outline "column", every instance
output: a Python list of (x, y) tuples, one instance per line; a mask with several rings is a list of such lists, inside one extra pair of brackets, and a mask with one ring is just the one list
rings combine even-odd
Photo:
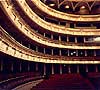
[(76, 27), (76, 23), (73, 23), (74, 27), (75, 29)]
[(38, 46), (36, 46), (36, 52), (38, 52)]
[(52, 74), (54, 74), (54, 65), (52, 63)]
[(19, 68), (21, 73), (22, 69), (22, 63), (20, 61), (20, 67)]
[(44, 75), (46, 75), (46, 64), (44, 62)]
[(3, 60), (1, 59), (0, 71), (2, 72), (3, 70)]
[(69, 36), (67, 36), (67, 42), (69, 42)]
[(13, 69), (13, 65), (14, 67), (13, 62), (11, 62), (11, 72), (13, 72), (14, 68)]
[(38, 63), (36, 63), (36, 71), (38, 71)]
[(45, 34), (44, 32), (44, 36), (45, 38)]
[(60, 21), (58, 21), (58, 25), (60, 25)]
[(62, 64), (60, 64), (60, 74), (62, 74)]
[(75, 43), (77, 43), (77, 37), (75, 37)]
[(70, 28), (70, 23), (66, 22), (66, 27), (69, 28)]
[(94, 56), (96, 56), (96, 51), (94, 49)]
[(88, 72), (88, 65), (86, 65), (86, 72)]
[(69, 49), (68, 51), (68, 56), (70, 56)]
[(95, 65), (95, 72), (98, 72), (98, 67), (99, 66)]
[(86, 42), (85, 36), (84, 38), (84, 42)]
[(30, 62), (28, 62), (28, 73), (30, 70)]
[(51, 33), (51, 39), (53, 39), (53, 35)]
[(71, 73), (71, 69), (69, 64), (68, 67), (68, 73)]
[(28, 46), (29, 50), (31, 46), (30, 45), (29, 43)]
[(76, 50), (76, 56), (78, 56), (78, 50)]
[(61, 36), (59, 34), (59, 41), (61, 41)]
[(44, 49), (44, 55), (45, 53), (45, 47)]
[(87, 56), (87, 51), (85, 49), (85, 56)]
[(51, 49), (51, 53), (53, 56), (53, 49)]
[(81, 72), (79, 70), (79, 65), (77, 65), (77, 73)]
[(60, 48), (59, 53), (60, 57), (62, 55), (61, 50)]

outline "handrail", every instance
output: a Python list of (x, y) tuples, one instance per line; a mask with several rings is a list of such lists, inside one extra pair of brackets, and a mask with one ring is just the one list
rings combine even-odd
[(93, 64), (100, 63), (99, 58), (100, 57), (83, 57), (85, 58), (81, 57), (72, 57), (58, 56), (48, 55), (37, 52), (34, 51), (22, 45), (15, 40), (16, 39), (11, 38), (11, 36), (6, 33), (5, 32), (2, 28), (2, 31), (0, 28), (0, 51), (6, 54), (10, 55), (14, 57), (20, 58), (24, 60), (34, 61), (37, 62), (52, 63), (59, 63), (74, 64), (80, 64), (85, 63), (83, 64), (89, 63)]
[(87, 22), (94, 21), (100, 21), (100, 15), (77, 15), (64, 13), (53, 9), (47, 6), (39, 0), (31, 0), (33, 3), (34, 4), (42, 11), (49, 15), (53, 16), (54, 17), (66, 20), (75, 21), (83, 21)]
[(7, 15), (8, 15), (10, 19), (14, 24), (22, 33), (30, 38), (35, 41), (42, 44), (49, 46), (61, 48), (65, 48), (78, 49), (96, 49), (100, 48), (100, 46), (90, 46), (92, 47), (88, 46), (83, 46), (85, 47), (81, 46), (78, 46), (74, 44), (73, 46), (71, 45), (72, 46), (68, 45), (67, 46), (67, 42), (66, 44), (62, 44), (61, 42), (56, 42), (53, 40), (48, 39), (40, 36), (39, 33), (37, 36), (37, 33), (33, 32), (33, 30), (20, 18), (21, 17), (17, 15), (16, 17), (16, 13), (13, 7), (13, 10), (11, 5), (10, 7), (6, 2), (1, 2), (1, 3), (3, 7), (2, 7)]

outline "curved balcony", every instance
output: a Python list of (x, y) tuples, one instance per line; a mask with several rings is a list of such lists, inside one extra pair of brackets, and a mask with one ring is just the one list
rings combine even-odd
[(4, 5), (4, 8), (3, 8), (5, 12), (9, 17), (16, 27), (25, 35), (29, 37), (33, 40), (41, 44), (54, 47), (63, 48), (79, 49), (99, 49), (100, 47), (100, 46), (90, 46), (92, 47), (88, 46), (83, 46), (85, 47), (81, 46), (80, 46), (73, 44), (73, 46), (71, 45), (66, 44), (68, 43), (64, 44), (60, 42), (56, 42), (53, 40), (48, 39), (46, 38), (40, 37), (42, 36), (38, 34), (38, 36), (36, 32), (35, 34), (32, 29), (31, 31), (31, 27), (30, 29), (29, 26), (26, 25), (24, 21), (24, 24), (23, 22), (19, 16), (16, 16), (15, 10), (5, 2), (3, 2), (2, 5)]
[(78, 15), (68, 14), (61, 12), (55, 10), (49, 7), (44, 4), (39, 0), (32, 0), (32, 1), (39, 9), (47, 14), (52, 16), (58, 18), (65, 20), (76, 21), (83, 21), (87, 22), (94, 21), (100, 21), (100, 15)]
[(32, 50), (28, 48), (27, 48), (21, 44), (19, 43), (14, 39), (0, 27), (0, 52), (1, 52), (5, 53), (14, 57), (20, 58), (24, 60), (34, 61), (37, 62), (52, 63), (62, 63), (71, 64), (69, 63), (73, 64), (77, 64), (75, 63), (80, 64), (84, 64), (82, 63), (86, 64), (90, 64), (88, 63), (95, 64), (100, 63), (99, 58), (100, 57), (96, 58), (98, 57), (83, 57), (85, 58), (81, 57), (82, 58), (78, 57), (70, 57), (56, 56), (48, 55), (37, 52), (35, 52)]
[[(50, 23), (53, 23), (58, 25), (65, 26), (67, 28), (71, 27), (69, 28), (76, 28), (74, 29), (78, 28), (91, 29), (100, 29), (99, 25), (100, 26), (98, 21), (98, 23), (96, 22), (79, 22), (69, 21), (58, 19), (52, 16), (46, 14), (36, 7), (32, 2), (33, 1), (26, 0), (26, 2), (33, 11), (34, 12), (41, 18), (46, 21)], [(50, 5), (50, 3), (53, 4), (51, 3), (53, 2), (49, 2), (52, 0), (49, 1), (47, 0), (44, 2), (46, 5)], [(20, 6), (15, 2), (13, 2), (16, 8), (17, 7)], [(59, 4), (57, 3), (59, 2), (55, 3), (54, 3), (56, 7), (57, 5), (55, 4)], [(98, 9), (97, 11), (96, 9), (95, 11), (99, 13)], [(78, 3), (82, 5), (82, 3), (81, 2)], [(87, 4), (88, 7), (88, 4), (84, 2), (83, 3), (84, 5), (84, 3)], [(83, 8), (86, 6), (81, 7)], [(54, 0), (53, 0), (53, 1), (57, 2)], [(69, 1), (67, 1), (67, 2), (71, 2)], [(97, 5), (93, 6), (96, 7), (96, 6)], [(62, 10), (65, 11), (65, 9)], [(79, 26), (80, 23), (81, 26)], [(63, 0), (62, 2), (64, 3)], [(70, 3), (67, 3), (67, 5), (68, 4)], [(67, 7), (68, 5), (65, 6)], [(66, 0), (65, 2), (66, 4)], [(98, 4), (97, 2), (96, 4)], [(46, 3), (47, 1), (47, 4)]]
[(22, 9), (27, 15), (27, 17), (28, 15), (30, 19), (43, 28), (47, 29), (48, 30), (53, 32), (66, 34), (77, 35), (100, 35), (98, 31), (100, 30), (98, 29), (86, 29), (80, 28), (82, 29), (67, 28), (63, 26), (56, 25), (51, 23), (49, 23), (43, 20), (33, 12), (24, 0), (23, 1), (22, 3), (20, 0), (19, 0), (17, 1), (20, 6)]

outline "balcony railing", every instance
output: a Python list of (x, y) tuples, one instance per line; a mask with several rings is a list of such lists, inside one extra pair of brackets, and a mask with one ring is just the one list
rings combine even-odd
[(18, 3), (22, 9), (27, 15), (27, 17), (28, 15), (30, 19), (34, 21), (33, 22), (37, 23), (37, 24), (43, 28), (48, 29), (46, 30), (52, 31), (58, 33), (68, 34), (75, 35), (98, 35), (99, 34), (100, 35), (98, 31), (100, 30), (98, 29), (82, 29), (84, 28), (79, 29), (71, 28), (67, 28), (63, 26), (56, 25), (51, 23), (49, 23), (40, 18), (37, 14), (36, 15), (24, 0), (22, 2), (19, 0), (17, 0)]
[(85, 63), (83, 64), (87, 63), (91, 63), (93, 64), (100, 63), (99, 59), (100, 61), (99, 57), (71, 57), (57, 56), (49, 55), (37, 52), (34, 51), (26, 47), (19, 43), (6, 32), (0, 27), (0, 52), (2, 52), (6, 54), (10, 55), (14, 57), (21, 58), (21, 59), (26, 60), (38, 62), (53, 63), (69, 63), (74, 64), (78, 63), (76, 64)]
[[(88, 46), (84, 46), (84, 47), (79, 45), (79, 46), (74, 44), (72, 45), (68, 44), (68, 46), (66, 42), (66, 44), (59, 42), (55, 42), (55, 40), (52, 40), (45, 38), (38, 34), (34, 32), (33, 31), (20, 17), (15, 11), (15, 9), (11, 6), (5, 2), (1, 2), (2, 6), (2, 8), (5, 12), (5, 14), (7, 14), (13, 23), (22, 33), (30, 38), (35, 41), (41, 44), (43, 44), (49, 46), (61, 48), (65, 48), (78, 49), (99, 49), (100, 47), (100, 46), (90, 46), (92, 47)], [(90, 36), (90, 33), (89, 34)]]

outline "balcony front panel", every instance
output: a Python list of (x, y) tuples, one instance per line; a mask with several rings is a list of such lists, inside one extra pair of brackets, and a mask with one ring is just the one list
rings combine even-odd
[(14, 57), (20, 58), (24, 60), (26, 60), (38, 62), (51, 63), (58, 63), (62, 64), (60, 63), (65, 64), (63, 63), (70, 64), (96, 64), (100, 63), (99, 58), (100, 57), (93, 57), (95, 58), (91, 57), (84, 57), (86, 58), (79, 57), (75, 57), (71, 58), (73, 57), (68, 57), (56, 56), (48, 55), (36, 52), (35, 52), (32, 50), (27, 48), (19, 43), (8, 34), (1, 28), (0, 29), (0, 52), (2, 52), (6, 54), (10, 55)]
[(45, 39), (41, 37), (38, 37), (40, 36), (35, 34), (37, 33), (33, 33), (30, 27), (29, 29), (28, 26), (24, 23), (21, 21), (19, 17), (16, 17), (15, 11), (13, 11), (12, 7), (7, 4), (6, 2), (2, 2), (2, 5), (4, 5), (4, 9), (3, 7), (4, 11), (7, 11), (5, 13), (8, 15), (11, 20), (15, 25), (17, 27), (18, 27), (19, 30), (23, 33), (25, 33), (23, 34), (29, 37), (33, 40), (44, 45), (55, 47), (64, 48), (71, 48), (76, 49), (74, 48), (81, 49), (96, 49), (100, 48), (98, 45), (98, 47), (96, 46), (89, 47), (88, 45), (88, 47), (86, 46), (82, 47), (84, 46), (75, 46), (71, 47), (73, 46), (64, 45), (60, 43), (56, 43), (52, 41)]
[(45, 29), (53, 32), (65, 34), (78, 35), (100, 35), (98, 31), (100, 29), (86, 29), (82, 28), (80, 29), (68, 28), (61, 26), (50, 23), (47, 22), (43, 20), (37, 15), (33, 12), (27, 4), (27, 3), (23, 1), (24, 2), (16, 1), (18, 2), (20, 6), (27, 15), (27, 17), (28, 15), (30, 19), (40, 26)]

